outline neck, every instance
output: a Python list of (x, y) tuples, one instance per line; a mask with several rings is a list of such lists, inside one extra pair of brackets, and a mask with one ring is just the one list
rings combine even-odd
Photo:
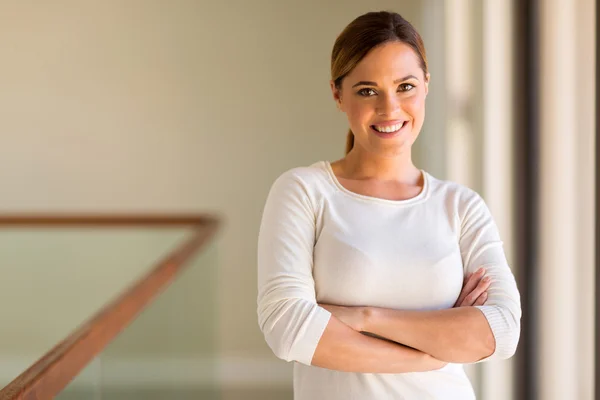
[(394, 157), (384, 157), (376, 155), (360, 149), (356, 145), (345, 157), (343, 163), (343, 167), (345, 174), (353, 179), (364, 180), (372, 179), (386, 181), (394, 181), (406, 183), (414, 182), (422, 177), (419, 169), (413, 164), (410, 149)]

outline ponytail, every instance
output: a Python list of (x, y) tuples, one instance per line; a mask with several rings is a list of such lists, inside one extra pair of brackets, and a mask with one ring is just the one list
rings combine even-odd
[(354, 146), (354, 135), (352, 131), (353, 130), (349, 130), (347, 135), (346, 146), (345, 154), (347, 155), (352, 149)]

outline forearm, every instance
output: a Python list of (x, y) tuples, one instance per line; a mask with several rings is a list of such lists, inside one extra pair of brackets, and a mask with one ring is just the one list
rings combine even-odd
[(393, 373), (420, 372), (440, 369), (446, 364), (422, 352), (396, 343), (367, 336), (360, 333), (347, 326), (334, 316), (332, 316), (319, 342), (313, 357), (311, 365), (338, 371), (365, 373)]
[(365, 323), (364, 330), (419, 350), (445, 362), (460, 363), (476, 362), (492, 354), (495, 348), (495, 339), (486, 318), (481, 311), (473, 307), (462, 307), (435, 311), (410, 311), (379, 308), (369, 308)]

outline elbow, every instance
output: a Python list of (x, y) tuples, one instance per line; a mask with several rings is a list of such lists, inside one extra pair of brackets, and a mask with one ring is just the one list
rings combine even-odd
[(266, 343), (274, 355), (278, 358), (287, 362), (291, 361), (290, 356), (291, 352), (284, 335), (279, 330), (277, 325), (278, 315), (271, 313), (270, 316), (268, 310), (263, 310), (259, 309), (258, 313), (259, 319), (259, 327)]
[(261, 330), (263, 334), (265, 341), (272, 352), (276, 357), (287, 362), (293, 361), (291, 355), (291, 349), (284, 337), (281, 333), (277, 332), (277, 329), (273, 325), (267, 321), (261, 324)]
[(517, 328), (513, 328), (503, 339), (503, 340), (494, 347), (494, 354), (496, 358), (502, 360), (506, 360), (511, 358), (515, 355), (518, 345), (520, 334), (520, 330)]
[(298, 298), (282, 300), (259, 306), (259, 325), (266, 342), (276, 357), (287, 362), (294, 361), (310, 366), (312, 358), (319, 340), (329, 320), (330, 313), (319, 307), (314, 302)]
[(516, 353), (520, 337), (520, 324), (518, 319), (514, 318), (508, 323), (503, 331), (496, 333), (494, 339), (493, 353), (494, 358), (501, 360), (506, 360), (512, 358)]
[(486, 316), (489, 325), (489, 329), (484, 340), (485, 356), (482, 361), (492, 358), (499, 360), (506, 360), (511, 358), (515, 355), (520, 337), (520, 312), (499, 306), (484, 306), (480, 308)]
[(290, 356), (290, 349), (284, 345), (283, 341), (279, 340), (274, 335), (264, 334), (265, 340), (271, 350), (276, 357), (287, 362), (293, 361)]

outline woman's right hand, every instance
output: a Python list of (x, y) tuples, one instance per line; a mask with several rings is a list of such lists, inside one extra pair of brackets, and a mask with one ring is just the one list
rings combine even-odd
[(491, 281), (491, 277), (484, 277), (485, 273), (485, 269), (482, 267), (475, 272), (467, 275), (465, 278), (462, 290), (459, 297), (454, 306), (454, 308), (458, 307), (477, 306), (484, 305), (487, 298), (487, 289), (489, 288)]

